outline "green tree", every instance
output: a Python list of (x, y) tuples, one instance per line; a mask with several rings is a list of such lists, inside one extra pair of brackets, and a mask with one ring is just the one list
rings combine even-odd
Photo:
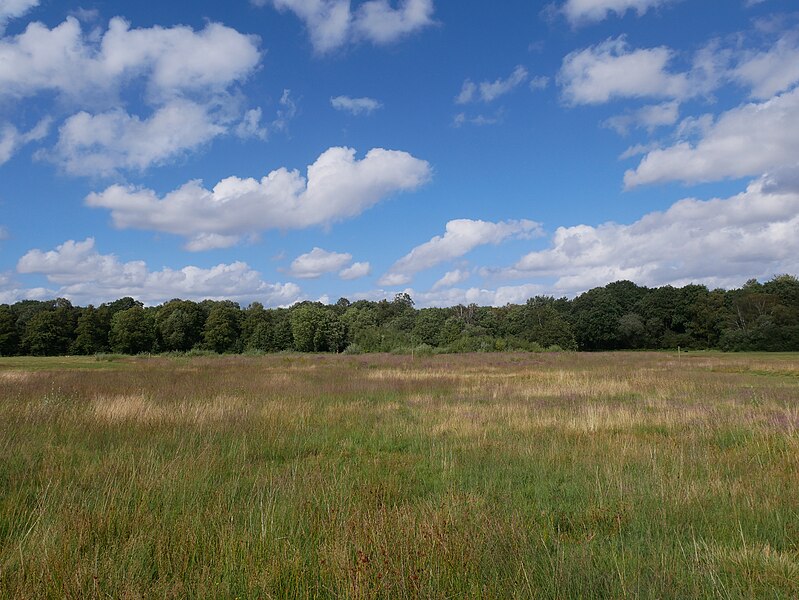
[(525, 304), (511, 307), (506, 311), (506, 332), (511, 335), (527, 342), (537, 344), (542, 347), (558, 346), (564, 349), (576, 349), (576, 341), (572, 327), (556, 306), (556, 299), (546, 296), (537, 296), (529, 299)]
[(323, 318), (323, 308), (318, 304), (307, 302), (295, 306), (291, 311), (291, 328), (293, 339), (295, 349), (301, 352), (313, 352), (315, 348), (314, 342), (316, 335), (316, 331)]
[(241, 317), (241, 312), (238, 307), (220, 303), (212, 307), (203, 328), (203, 339), (206, 347), (219, 353), (234, 351), (240, 349)]
[(342, 316), (342, 320), (346, 327), (348, 335), (347, 344), (354, 344), (366, 352), (375, 352), (380, 350), (382, 333), (378, 325), (376, 308), (375, 303), (366, 301), (358, 301), (350, 306)]
[(166, 303), (159, 308), (156, 317), (156, 330), (161, 348), (168, 351), (188, 351), (201, 343), (205, 318), (205, 312), (199, 304), (186, 300), (175, 299)]
[(322, 313), (314, 334), (314, 351), (319, 352), (341, 352), (346, 347), (346, 326), (338, 314), (333, 309), (325, 308)]
[(304, 352), (338, 352), (344, 349), (346, 342), (346, 328), (345, 324), (335, 311), (318, 303), (307, 302), (293, 308), (291, 312), (291, 329), (293, 336), (295, 349)]
[(595, 288), (575, 298), (572, 304), (572, 315), (575, 338), (580, 349), (585, 350), (606, 350), (619, 348), (622, 344), (621, 333), (619, 329), (619, 321), (623, 314), (622, 308), (611, 293), (604, 288)]
[(126, 354), (135, 354), (151, 351), (155, 340), (155, 330), (152, 316), (140, 306), (134, 306), (128, 309), (116, 312), (112, 318), (109, 336), (111, 347), (115, 352)]
[(448, 309), (434, 308), (426, 308), (418, 311), (413, 330), (413, 337), (415, 342), (432, 346), (438, 345), (439, 341), (439, 335), (449, 314)]
[(106, 349), (107, 343), (107, 339), (100, 318), (99, 312), (94, 306), (90, 305), (80, 311), (76, 327), (76, 337), (70, 348), (71, 353), (81, 355), (91, 355)]
[(0, 305), (0, 355), (5, 356), (11, 356), (19, 353), (19, 347), (20, 337), (17, 331), (15, 314), (8, 304)]
[(69, 337), (62, 316), (54, 310), (46, 310), (36, 313), (27, 323), (25, 334), (22, 340), (22, 344), (27, 353), (34, 356), (52, 356), (65, 354), (69, 346)]

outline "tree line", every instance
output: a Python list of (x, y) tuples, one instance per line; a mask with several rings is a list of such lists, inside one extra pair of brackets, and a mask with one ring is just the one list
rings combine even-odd
[(477, 305), (416, 309), (410, 296), (403, 293), (390, 300), (349, 302), (345, 297), (331, 305), (305, 301), (286, 308), (267, 309), (257, 301), (244, 308), (232, 301), (195, 301), (175, 299), (158, 306), (147, 306), (129, 297), (96, 306), (78, 307), (65, 298), (45, 301), (26, 300), (0, 306), (0, 355), (88, 355), (110, 352), (126, 354), (205, 351), (223, 353), (300, 351), (305, 352), (436, 352), (657, 349), (718, 349), (726, 351), (799, 351), (799, 279), (790, 275), (780, 275), (762, 284), (752, 279), (738, 289), (710, 289), (701, 285), (646, 287), (622, 280), (586, 292), (572, 299), (537, 296), (524, 303), (491, 308)]

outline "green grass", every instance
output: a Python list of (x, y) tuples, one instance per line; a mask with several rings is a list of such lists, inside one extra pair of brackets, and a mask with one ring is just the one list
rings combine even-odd
[(797, 598), (799, 590), (799, 356), (623, 353), (619, 354), (452, 355), (417, 358), (381, 355), (93, 359), (0, 359), (0, 598)]

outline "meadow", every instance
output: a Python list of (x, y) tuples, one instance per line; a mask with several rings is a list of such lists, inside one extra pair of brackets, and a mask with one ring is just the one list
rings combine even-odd
[(796, 354), (638, 353), (526, 353), (421, 356), (369, 355), (292, 355), (194, 357), (0, 358), (0, 598), (10, 598), (799, 598), (799, 358)]

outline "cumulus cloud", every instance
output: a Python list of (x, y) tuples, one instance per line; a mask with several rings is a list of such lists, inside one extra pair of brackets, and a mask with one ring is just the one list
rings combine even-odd
[(339, 272), (339, 277), (343, 280), (352, 280), (361, 278), (367, 276), (371, 273), (371, 266), (369, 262), (356, 262)]
[[(484, 287), (454, 288), (424, 291), (419, 291), (412, 288), (405, 288), (400, 291), (410, 295), (413, 299), (417, 308), (436, 307), (450, 307), (460, 304), (466, 305), (475, 304), (482, 306), (503, 306), (511, 303), (516, 304), (523, 303), (532, 296), (548, 293), (546, 287), (538, 284), (529, 283), (517, 285), (500, 286), (493, 289)], [(378, 289), (362, 293), (354, 294), (352, 298), (373, 300), (392, 299), (397, 292), (396, 288), (392, 290)]]
[(493, 81), (484, 81), (477, 84), (469, 79), (463, 82), (462, 89), (454, 101), (458, 104), (466, 104), (478, 100), (487, 103), (491, 102), (508, 93), (523, 83), (528, 79), (529, 73), (523, 66), (519, 65), (514, 70), (508, 78), (500, 78)]
[(180, 269), (165, 268), (159, 271), (150, 271), (144, 261), (121, 262), (114, 254), (102, 255), (96, 249), (93, 237), (82, 241), (69, 240), (50, 251), (31, 250), (18, 261), (17, 269), (20, 274), (44, 274), (48, 281), (60, 287), (54, 291), (57, 295), (83, 302), (102, 302), (125, 296), (131, 296), (151, 304), (159, 303), (177, 297), (188, 299), (230, 299), (240, 301), (258, 300), (266, 305), (287, 305), (300, 298), (301, 289), (294, 283), (267, 283), (245, 263), (220, 264), (210, 268), (187, 266)]
[(594, 46), (568, 54), (564, 59), (558, 78), (564, 98), (570, 104), (601, 104), (617, 98), (684, 98), (695, 94), (699, 91), (691, 83), (687, 73), (671, 73), (667, 68), (674, 55), (673, 51), (666, 47), (642, 49), (631, 49), (624, 36), (612, 38)]
[(466, 219), (450, 220), (446, 225), (446, 230), (443, 236), (435, 236), (429, 241), (414, 248), (406, 255), (393, 264), (389, 270), (379, 281), (379, 285), (403, 285), (409, 283), (412, 275), (441, 263), (464, 255), (479, 246), (489, 244), (497, 245), (509, 239), (530, 238), (541, 233), (541, 224), (527, 220), (520, 220), (493, 222)]
[(764, 51), (747, 51), (743, 53), (732, 73), (733, 79), (751, 88), (751, 96), (756, 99), (767, 99), (777, 94), (788, 90), (799, 82), (799, 32), (790, 32), (780, 37), (772, 47)]
[(529, 283), (520, 285), (500, 286), (494, 289), (481, 287), (459, 288), (455, 287), (443, 290), (434, 290), (423, 292), (415, 292), (411, 289), (409, 293), (419, 307), (449, 307), (461, 304), (465, 305), (474, 304), (482, 306), (504, 306), (508, 304), (524, 304), (529, 298), (546, 293), (543, 285)]
[(338, 96), (330, 99), (331, 105), (336, 110), (348, 112), (354, 115), (369, 114), (382, 107), (382, 104), (376, 100), (368, 97), (354, 98), (347, 96)]
[(469, 271), (460, 269), (455, 269), (457, 270), (449, 271), (442, 276), (439, 280), (435, 282), (432, 288), (433, 291), (445, 288), (450, 288), (469, 279), (470, 275)]
[(673, 101), (659, 104), (646, 106), (622, 115), (618, 115), (605, 120), (603, 125), (614, 130), (621, 135), (626, 135), (634, 128), (644, 128), (650, 132), (659, 127), (673, 125), (679, 120), (679, 102)]
[[(270, 229), (298, 229), (320, 225), (325, 225), (356, 216), (393, 193), (413, 190), (427, 182), (431, 175), (431, 167), (427, 162), (400, 151), (373, 149), (358, 161), (352, 148), (333, 147), (327, 150), (307, 169), (307, 180), (297, 170), (277, 169), (261, 179), (230, 177), (219, 182), (210, 190), (204, 188), (201, 181), (191, 181), (160, 199), (153, 190), (113, 185), (102, 192), (89, 195), (86, 200), (88, 206), (110, 209), (115, 227), (142, 229), (170, 233), (186, 237), (190, 241), (186, 249), (203, 249), (200, 240), (222, 239), (227, 246), (232, 239)], [(224, 237), (214, 239), (211, 234)]]
[(189, 251), (194, 252), (199, 252), (208, 250), (228, 248), (237, 245), (240, 241), (240, 236), (236, 235), (224, 235), (212, 233), (199, 234), (193, 237), (185, 244), (184, 248)]
[(622, 17), (627, 11), (635, 11), (639, 17), (649, 10), (673, 3), (679, 0), (566, 0), (562, 8), (563, 13), (571, 23), (577, 25), (602, 21), (612, 13)]
[(0, 0), (0, 34), (3, 33), (7, 23), (12, 20), (20, 17), (33, 8), (39, 5), (39, 0)]
[(77, 19), (70, 17), (51, 30), (41, 23), (31, 23), (22, 34), (0, 40), (0, 63), (5, 66), (0, 71), (0, 97), (24, 98), (46, 91), (55, 92), (68, 99), (82, 103), (100, 93), (114, 94), (123, 86), (135, 80), (144, 80), (150, 102), (161, 102), (189, 92), (213, 93), (225, 90), (232, 83), (245, 79), (260, 62), (258, 39), (217, 23), (210, 23), (200, 32), (184, 26), (131, 29), (127, 21), (118, 17), (111, 19), (108, 30), (97, 37), (92, 32), (84, 34)]
[(0, 126), (0, 166), (6, 162), (22, 147), (32, 142), (40, 140), (47, 136), (52, 122), (50, 118), (46, 118), (41, 121), (32, 129), (24, 133), (19, 131), (15, 125), (7, 124)]
[(289, 272), (293, 277), (304, 279), (311, 279), (320, 277), (328, 273), (339, 271), (352, 261), (352, 255), (348, 253), (339, 253), (327, 251), (315, 246), (310, 252), (301, 255), (292, 261)]
[(0, 304), (11, 304), (24, 299), (42, 300), (43, 299), (51, 299), (55, 297), (53, 291), (42, 287), (30, 288), (26, 288), (13, 278), (11, 273), (6, 272), (0, 272)]
[(726, 199), (699, 200), (690, 198), (679, 201), (664, 212), (649, 213), (632, 224), (607, 223), (597, 226), (581, 225), (557, 228), (549, 248), (524, 255), (513, 268), (497, 272), (485, 271), (485, 275), (525, 278), (555, 277), (554, 288), (560, 293), (574, 294), (615, 280), (628, 279), (644, 285), (657, 286), (668, 284), (684, 285), (692, 282), (725, 287), (739, 285), (751, 277), (766, 278), (778, 273), (799, 272), (799, 186), (790, 185), (792, 178), (779, 179), (769, 176), (753, 181), (744, 192)]
[(750, 97), (759, 101), (790, 90), (799, 83), (799, 32), (779, 30), (765, 34), (773, 39), (767, 48), (758, 50), (746, 48), (753, 42), (751, 34), (741, 33), (731, 45), (718, 40), (712, 40), (694, 54), (689, 67), (680, 72), (672, 68), (676, 55), (675, 51), (665, 46), (639, 49), (631, 48), (623, 35), (571, 53), (565, 57), (557, 78), (565, 101), (571, 105), (603, 103), (622, 98), (658, 98), (682, 100), (702, 95), (708, 95), (726, 83), (733, 82), (749, 89)]
[(433, 24), (434, 0), (402, 0), (397, 8), (392, 7), (388, 0), (370, 0), (363, 2), (353, 11), (350, 0), (252, 0), (253, 4), (260, 6), (271, 4), (279, 11), (291, 11), (302, 20), (308, 30), (314, 50), (319, 53), (326, 53), (337, 49), (349, 43), (364, 41), (380, 44), (392, 43), (405, 36)]
[(48, 156), (68, 173), (75, 175), (112, 175), (120, 169), (142, 171), (152, 165), (162, 164), (180, 153), (193, 150), (225, 132), (226, 128), (217, 122), (206, 107), (186, 100), (175, 100), (160, 108), (150, 117), (144, 120), (120, 110), (116, 110), (94, 115), (84, 112), (78, 113), (67, 119), (59, 129), (59, 138), (54, 151)]
[[(39, 155), (52, 159), (70, 174), (87, 175), (110, 175), (121, 169), (141, 170), (159, 164), (196, 148), (230, 129), (241, 115), (230, 87), (243, 81), (254, 71), (260, 61), (259, 40), (217, 23), (209, 23), (199, 32), (185, 26), (132, 29), (127, 21), (118, 17), (111, 20), (106, 31), (83, 32), (79, 20), (70, 16), (61, 24), (51, 29), (40, 23), (32, 23), (19, 35), (0, 39), (0, 100), (19, 101), (47, 93), (55, 95), (61, 106), (84, 109), (67, 119), (59, 129), (59, 140), (55, 150)], [(129, 115), (122, 97), (131, 90), (138, 95), (143, 86), (148, 116)], [(255, 114), (245, 115), (251, 131)]]
[(246, 111), (243, 118), (234, 130), (236, 135), (243, 139), (254, 138), (266, 140), (268, 136), (268, 128), (262, 124), (263, 110), (259, 107)]
[(692, 183), (757, 175), (767, 172), (796, 165), (799, 155), (799, 138), (796, 134), (799, 129), (799, 87), (762, 103), (750, 103), (725, 112), (717, 120), (702, 124), (700, 131), (700, 139), (694, 143), (682, 140), (667, 148), (653, 150), (647, 153), (636, 168), (625, 173), (624, 181), (628, 189), (639, 185), (675, 180)]

